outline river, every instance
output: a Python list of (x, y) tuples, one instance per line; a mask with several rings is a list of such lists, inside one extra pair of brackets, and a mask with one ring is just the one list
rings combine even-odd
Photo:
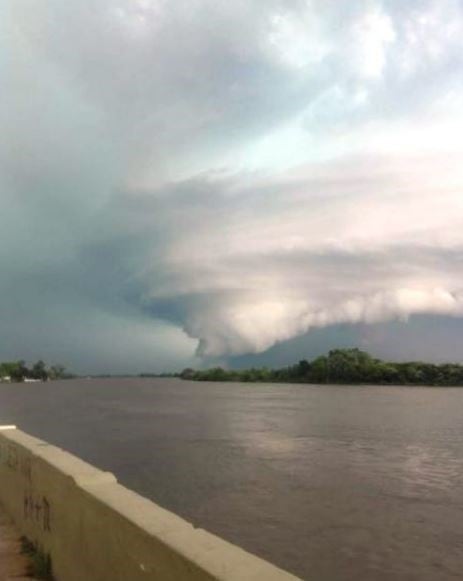
[(68, 450), (103, 469), (114, 471), (120, 482), (191, 521), (308, 580), (327, 581), (437, 581), (463, 578), (463, 389), (374, 386), (322, 386), (269, 384), (199, 383), (170, 379), (130, 379), (74, 380), (42, 384), (0, 385), (0, 424), (16, 423), (21, 429)]

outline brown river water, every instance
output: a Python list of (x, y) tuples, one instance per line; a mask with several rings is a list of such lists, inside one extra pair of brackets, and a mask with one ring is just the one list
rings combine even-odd
[(101, 468), (114, 471), (120, 482), (189, 520), (306, 579), (321, 581), (431, 581), (463, 579), (463, 388), (447, 388), (331, 386), (199, 383), (170, 379), (78, 380), (42, 384), (0, 385), (0, 424), (15, 423), (22, 429), (70, 451)]

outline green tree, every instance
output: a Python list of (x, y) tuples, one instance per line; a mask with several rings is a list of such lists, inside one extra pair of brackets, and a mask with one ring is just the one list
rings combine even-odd
[(32, 378), (40, 380), (45, 381), (48, 379), (48, 374), (45, 363), (41, 360), (38, 360), (33, 366), (30, 373)]
[(21, 382), (25, 380), (23, 379), (29, 375), (29, 371), (26, 366), (24, 360), (20, 360), (12, 364), (10, 368), (10, 375), (12, 380), (14, 381)]
[(328, 383), (329, 380), (328, 359), (326, 356), (320, 356), (314, 360), (311, 364), (311, 368), (310, 375), (311, 380), (321, 383)]

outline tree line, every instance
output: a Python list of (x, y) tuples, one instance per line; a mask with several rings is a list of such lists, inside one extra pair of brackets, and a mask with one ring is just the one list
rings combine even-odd
[(179, 374), (180, 378), (202, 381), (276, 382), (291, 382), (321, 384), (369, 384), (463, 386), (463, 365), (452, 363), (437, 364), (418, 361), (404, 362), (390, 362), (375, 358), (366, 352), (354, 347), (353, 349), (333, 349), (326, 355), (320, 356), (311, 361), (304, 359), (293, 365), (277, 369), (261, 368), (255, 368), (239, 370), (230, 370), (219, 367), (203, 370), (185, 369)]
[(57, 365), (47, 366), (41, 359), (35, 363), (30, 367), (27, 367), (24, 360), (19, 360), (0, 363), (0, 381), (5, 381), (22, 382), (28, 379), (44, 381), (69, 378), (71, 376), (62, 365)]

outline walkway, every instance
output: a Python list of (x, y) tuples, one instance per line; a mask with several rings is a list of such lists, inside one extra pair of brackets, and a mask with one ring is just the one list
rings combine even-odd
[(28, 558), (21, 554), (21, 546), (19, 538), (20, 536), (9, 517), (4, 512), (0, 505), (0, 581), (31, 581), (32, 578), (27, 575), (28, 563)]

